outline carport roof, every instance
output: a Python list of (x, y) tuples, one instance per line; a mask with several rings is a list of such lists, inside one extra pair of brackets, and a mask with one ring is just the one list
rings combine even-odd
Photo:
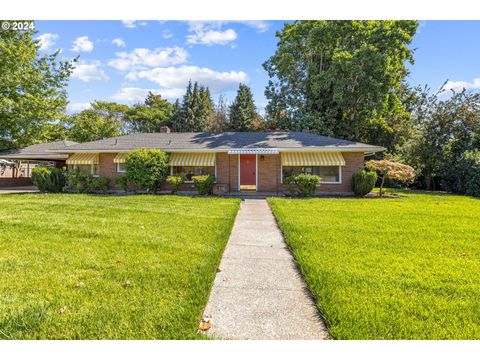
[(62, 141), (51, 142), (32, 145), (24, 148), (9, 150), (4, 152), (0, 152), (0, 159), (25, 160), (46, 160), (51, 161), (66, 160), (68, 157), (68, 153), (56, 152), (56, 150), (65, 148), (69, 146), (78, 144), (77, 142), (69, 141), (62, 140)]

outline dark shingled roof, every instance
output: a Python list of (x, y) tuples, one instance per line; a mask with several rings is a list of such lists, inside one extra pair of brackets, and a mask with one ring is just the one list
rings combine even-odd
[(6, 152), (0, 152), (0, 158), (8, 159), (27, 160), (66, 160), (68, 157), (68, 153), (64, 153), (52, 152), (53, 151), (64, 149), (69, 146), (78, 144), (77, 142), (69, 141), (58, 141), (54, 142), (44, 143), (32, 145), (24, 148), (5, 151)]
[(207, 132), (195, 133), (173, 133), (138, 133), (68, 146), (62, 149), (52, 150), (58, 152), (63, 151), (71, 153), (84, 151), (115, 152), (129, 151), (138, 148), (154, 148), (166, 151), (206, 151), (225, 151), (232, 148), (263, 148), (292, 149), (309, 148), (313, 150), (326, 149), (330, 150), (374, 152), (384, 150), (384, 148), (365, 144), (302, 132), (234, 132), (212, 133)]

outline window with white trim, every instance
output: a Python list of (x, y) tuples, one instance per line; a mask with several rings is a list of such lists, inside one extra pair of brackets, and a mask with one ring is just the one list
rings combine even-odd
[(321, 183), (328, 184), (341, 184), (341, 166), (282, 166), (282, 180), (291, 175), (304, 174), (308, 174), (317, 175), (321, 177)]
[(125, 171), (125, 163), (117, 163), (116, 166), (116, 172), (119, 173), (124, 173)]
[(208, 174), (214, 176), (215, 176), (215, 166), (172, 166), (171, 169), (171, 174), (173, 175), (177, 175), (184, 174), (186, 177), (187, 181), (192, 181), (192, 176), (202, 175), (206, 175)]

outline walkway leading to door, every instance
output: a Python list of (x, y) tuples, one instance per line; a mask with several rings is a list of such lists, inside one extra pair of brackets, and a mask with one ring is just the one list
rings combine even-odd
[(213, 337), (231, 339), (328, 339), (328, 333), (320, 317), (312, 299), (288, 249), (266, 200), (248, 200), (243, 201), (222, 259), (204, 315), (212, 319), (212, 326), (207, 333)]

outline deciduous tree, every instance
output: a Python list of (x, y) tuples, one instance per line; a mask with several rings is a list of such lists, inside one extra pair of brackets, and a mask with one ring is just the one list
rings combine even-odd
[(39, 42), (33, 38), (37, 31), (29, 29), (23, 30), (0, 30), (0, 150), (18, 147), (23, 147), (33, 143), (39, 142), (39, 134), (43, 131), (46, 138), (51, 136), (45, 133), (47, 124), (54, 124), (63, 118), (67, 103), (67, 94), (65, 89), (75, 61), (58, 61), (59, 51), (49, 55), (39, 55)]
[(399, 99), (398, 90), (407, 73), (406, 63), (413, 63), (413, 54), (409, 47), (418, 25), (417, 21), (297, 21), (286, 25), (278, 34), (279, 40), (276, 53), (263, 65), (271, 79), (265, 93), (270, 102), (267, 106), (267, 117), (274, 125), (293, 130), (306, 131), (358, 141), (363, 141), (383, 145), (391, 149), (395, 148), (394, 138), (387, 136), (409, 119), (404, 113), (404, 108)]

